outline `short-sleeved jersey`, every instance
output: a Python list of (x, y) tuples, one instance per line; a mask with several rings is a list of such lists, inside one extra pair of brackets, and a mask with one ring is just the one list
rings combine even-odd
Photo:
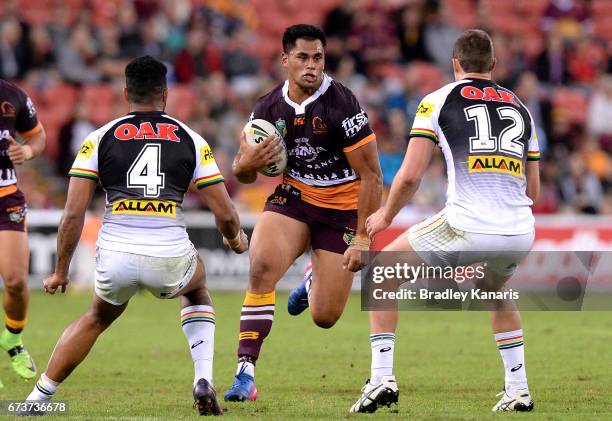
[(192, 180), (199, 189), (224, 181), (216, 164), (210, 147), (204, 139), (183, 123), (161, 112), (133, 112), (103, 126), (86, 137), (70, 171), (70, 176), (87, 178), (98, 181), (106, 193), (106, 209), (101, 230), (98, 237), (98, 246), (105, 249), (161, 257), (180, 256), (189, 252), (190, 245), (186, 231), (181, 204)]
[(17, 132), (22, 136), (28, 136), (36, 133), (42, 129), (42, 125), (39, 123), (34, 105), (28, 95), (22, 90), (13, 84), (4, 80), (0, 79), (0, 187), (15, 184), (17, 181), (14, 167), (8, 156), (8, 136), (15, 138)]
[(250, 117), (264, 119), (275, 125), (284, 138), (288, 156), (287, 168), (282, 181), (292, 185), (301, 191), (303, 201), (322, 207), (346, 210), (357, 208), (359, 184), (358, 177), (350, 165), (345, 154), (375, 140), (375, 136), (370, 127), (367, 116), (350, 90), (324, 74), (322, 84), (313, 95), (300, 104), (293, 102), (288, 95), (288, 81), (280, 85), (258, 100)]
[(446, 209), (449, 224), (455, 228), (470, 232), (490, 234), (515, 235), (528, 233), (534, 229), (534, 220), (530, 207), (533, 203), (526, 194), (525, 164), (527, 160), (538, 160), (540, 155), (533, 120), (528, 110), (512, 92), (489, 80), (479, 79), (465, 79), (447, 85), (425, 97), (420, 103), (409, 137), (426, 137), (439, 144), (446, 162), (448, 181)]

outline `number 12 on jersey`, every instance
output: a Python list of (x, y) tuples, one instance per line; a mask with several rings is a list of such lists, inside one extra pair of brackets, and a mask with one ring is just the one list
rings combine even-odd
[(477, 152), (493, 152), (497, 151), (522, 158), (524, 154), (524, 145), (520, 140), (524, 133), (525, 127), (525, 123), (520, 113), (515, 109), (511, 107), (502, 107), (497, 109), (498, 117), (503, 120), (510, 120), (511, 124), (506, 127), (500, 132), (498, 137), (493, 135), (490, 117), (488, 109), (485, 105), (480, 104), (465, 108), (465, 114), (468, 121), (474, 121), (476, 128), (476, 135), (469, 138), (470, 149), (470, 153)]
[(157, 144), (146, 144), (143, 148), (128, 170), (127, 175), (127, 188), (143, 188), (144, 197), (151, 198), (159, 197), (160, 191), (164, 186), (165, 174), (160, 171), (161, 161), (161, 145)]

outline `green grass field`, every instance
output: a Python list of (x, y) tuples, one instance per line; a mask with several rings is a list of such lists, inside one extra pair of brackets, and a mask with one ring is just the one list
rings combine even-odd
[[(391, 419), (464, 420), (526, 417), (535, 420), (583, 419), (612, 419), (612, 312), (524, 312), (528, 374), (536, 406), (534, 412), (527, 414), (494, 414), (489, 412), (503, 383), (503, 368), (489, 329), (488, 316), (485, 312), (402, 312), (395, 353), (396, 373), (401, 392), (399, 407), (394, 411), (383, 408), (373, 415), (347, 413), (369, 373), (370, 357), (367, 314), (359, 310), (359, 296), (353, 295), (341, 321), (331, 330), (316, 329), (307, 313), (294, 319), (285, 312), (286, 295), (278, 295), (274, 328), (264, 347), (257, 369), (258, 402), (243, 404), (223, 404), (226, 419)], [(160, 301), (148, 295), (139, 295), (133, 299), (125, 313), (100, 339), (87, 359), (59, 389), (56, 399), (70, 401), (70, 419), (95, 420), (161, 420), (196, 419), (191, 397), (192, 361), (179, 322), (179, 304), (176, 300)], [(64, 328), (88, 307), (89, 294), (50, 296), (33, 293), (30, 317), (25, 340), (40, 369), (44, 369), (53, 346)], [(213, 297), (217, 315), (215, 364), (215, 384), (220, 396), (231, 383), (235, 368), (235, 352), (242, 293), (215, 293)], [(24, 399), (34, 384), (15, 378), (7, 357), (0, 365), (0, 376), (5, 385), (0, 391), (0, 399)], [(65, 415), (45, 419), (66, 420)]]

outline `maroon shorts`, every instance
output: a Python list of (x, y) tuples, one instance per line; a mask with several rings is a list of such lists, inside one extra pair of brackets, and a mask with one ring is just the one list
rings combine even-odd
[(276, 187), (276, 191), (267, 199), (264, 210), (278, 213), (297, 220), (306, 224), (310, 231), (312, 250), (320, 249), (343, 254), (348, 247), (351, 240), (355, 235), (357, 222), (357, 210), (339, 210), (315, 206), (302, 200), (300, 190), (284, 183)]
[(27, 205), (26, 205), (23, 193), (19, 190), (15, 192), (0, 198), (0, 231), (25, 231), (25, 219), (27, 212)]

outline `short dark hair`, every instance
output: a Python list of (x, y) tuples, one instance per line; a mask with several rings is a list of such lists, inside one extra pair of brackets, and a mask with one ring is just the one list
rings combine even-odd
[(126, 85), (129, 101), (138, 104), (146, 104), (161, 98), (166, 87), (166, 80), (167, 68), (162, 62), (148, 55), (136, 58), (126, 65), (125, 71)]
[(326, 37), (322, 30), (315, 26), (306, 24), (296, 24), (285, 29), (282, 40), (283, 51), (287, 53), (295, 46), (297, 39), (305, 39), (310, 41), (319, 39), (325, 48), (326, 44)]
[(465, 73), (486, 73), (492, 70), (494, 58), (492, 41), (489, 35), (485, 31), (478, 29), (470, 29), (463, 32), (454, 44), (453, 53), (453, 58), (457, 59)]

